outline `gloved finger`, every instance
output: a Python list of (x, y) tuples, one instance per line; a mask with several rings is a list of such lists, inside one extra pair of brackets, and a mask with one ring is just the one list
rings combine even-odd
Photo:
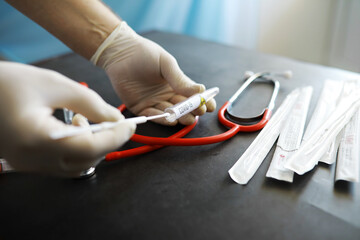
[(75, 155), (79, 155), (86, 156), (90, 158), (101, 156), (106, 153), (120, 147), (122, 145), (127, 141), (128, 141), (135, 131), (136, 127), (135, 123), (127, 122), (122, 122), (124, 123), (119, 123), (116, 127), (91, 134), (84, 134), (76, 136), (60, 139), (61, 144), (62, 148), (67, 149), (68, 152)]
[(185, 96), (189, 97), (197, 93), (201, 93), (205, 90), (205, 86), (202, 84), (197, 84), (183, 73), (174, 57), (165, 51), (160, 57), (160, 70), (163, 77), (177, 93)]
[(183, 125), (190, 125), (194, 123), (195, 121), (195, 116), (193, 114), (189, 113), (190, 114), (187, 114), (183, 116), (178, 119), (178, 122)]
[(72, 125), (77, 126), (79, 126), (86, 127), (90, 125), (87, 119), (87, 118), (80, 114), (75, 114), (72, 120)]
[(208, 112), (212, 112), (215, 111), (216, 107), (216, 103), (215, 99), (210, 99), (206, 104), (206, 109), (207, 107), (206, 111)]
[[(48, 147), (48, 151), (52, 152), (53, 158), (52, 166), (47, 166), (43, 164), (49, 161), (43, 161), (42, 164), (41, 169), (47, 173), (51, 174), (55, 176), (66, 177), (78, 177), (85, 171), (91, 167), (95, 166), (100, 162), (101, 158), (89, 158), (87, 155), (86, 157), (79, 155), (69, 154), (68, 149), (64, 148), (61, 141), (52, 141), (52, 144)], [(63, 130), (70, 126), (58, 120), (51, 116), (47, 121), (47, 129), (55, 129), (59, 131)], [(90, 125), (88, 121), (84, 116), (80, 114), (76, 114), (72, 119), (72, 126), (79, 126), (86, 127)], [(92, 134), (90, 130), (88, 132), (83, 134), (84, 135), (91, 136)]]
[(54, 81), (54, 84), (59, 84), (56, 86), (57, 90), (54, 95), (49, 97), (51, 107), (56, 108), (61, 108), (65, 107), (75, 112), (80, 113), (89, 119), (94, 122), (112, 121), (116, 121), (124, 118), (120, 112), (115, 108), (105, 102), (97, 93), (92, 90), (85, 87), (75, 82), (60, 74), (54, 72), (53, 74), (58, 81)]
[(131, 138), (135, 131), (136, 127), (135, 123), (127, 122), (119, 123), (119, 125), (112, 129), (105, 130), (92, 134), (88, 134), (67, 138), (62, 141), (62, 148), (67, 150), (69, 152), (62, 162), (62, 166), (65, 171), (72, 171), (85, 170), (91, 167), (96, 165), (99, 161), (105, 154), (118, 148)]
[[(45, 116), (45, 118), (38, 118), (34, 121), (40, 121), (45, 123), (41, 128), (42, 140), (36, 145), (43, 146), (46, 148), (43, 152), (60, 158), (60, 170), (66, 171), (85, 170), (90, 167), (95, 166), (99, 158), (103, 157), (106, 153), (114, 150), (118, 148), (126, 142), (134, 133), (136, 126), (134, 123), (128, 122), (119, 123), (119, 125), (113, 128), (95, 133), (87, 132), (81, 135), (55, 140), (50, 139), (49, 133), (54, 130), (59, 131), (63, 130), (65, 131), (69, 128), (73, 128), (73, 126), (64, 124), (64, 123), (51, 116)], [(88, 125), (86, 118), (78, 114), (74, 118), (74, 124), (79, 125)]]

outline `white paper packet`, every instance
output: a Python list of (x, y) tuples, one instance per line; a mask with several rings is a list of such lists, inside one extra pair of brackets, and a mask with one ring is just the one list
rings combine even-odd
[[(334, 110), (338, 102), (343, 86), (343, 81), (338, 81), (327, 79), (324, 84), (323, 89), (319, 98), (316, 106), (305, 132), (303, 137), (302, 144), (307, 141), (307, 140), (315, 131), (317, 129), (321, 126)], [(319, 161), (325, 163), (330, 164), (334, 163), (336, 159), (336, 155), (339, 141), (333, 141), (331, 145), (327, 151), (322, 157)]]
[(339, 145), (341, 140), (343, 136), (343, 129), (342, 129), (330, 145), (328, 149), (325, 153), (320, 159), (319, 162), (322, 162), (327, 164), (330, 165), (336, 162)]
[(14, 170), (5, 159), (0, 159), (0, 173), (4, 173), (14, 171)]
[(359, 146), (359, 139), (360, 117), (360, 111), (358, 111), (346, 126), (344, 130), (343, 138), (341, 139), (338, 154), (336, 168), (336, 174), (335, 181), (341, 180), (355, 182), (359, 182), (359, 153), (360, 155)]
[(346, 81), (344, 84), (343, 91), (339, 103), (335, 109), (325, 122), (314, 132), (308, 140), (302, 144), (299, 150), (289, 158), (284, 167), (301, 175), (313, 169), (314, 167), (326, 152), (341, 130), (350, 120), (360, 106), (360, 90), (357, 86), (356, 81)]
[(293, 108), (290, 113), (286, 120), (285, 127), (281, 130), (279, 138), (277, 142), (277, 146), (270, 165), (266, 175), (268, 177), (289, 182), (292, 182), (294, 173), (287, 169), (283, 167), (288, 158), (297, 151), (300, 146), (301, 141), (303, 134), (308, 111), (313, 89), (312, 87), (305, 87), (301, 89)]
[(278, 137), (281, 129), (283, 127), (284, 123), (298, 96), (300, 91), (299, 89), (296, 89), (288, 95), (275, 113), (264, 128), (261, 131), (244, 153), (233, 166), (228, 172), (231, 178), (236, 182), (240, 184), (246, 184), (252, 177), (270, 150), (274, 143)]

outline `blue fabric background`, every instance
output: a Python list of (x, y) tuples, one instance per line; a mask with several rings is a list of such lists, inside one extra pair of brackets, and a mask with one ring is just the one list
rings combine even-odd
[[(151, 30), (159, 30), (177, 33), (185, 34), (208, 40), (225, 43), (229, 43), (229, 25), (224, 20), (236, 21), (237, 15), (237, 11), (232, 11), (232, 4), (229, 8), (229, 1), (219, 0), (184, 0), (180, 1), (176, 0), (123, 0), (119, 1), (113, 0), (105, 0), (104, 2), (108, 5), (137, 32), (143, 32)], [(37, 61), (61, 54), (72, 51), (45, 30), (10, 6), (5, 1), (0, 1), (0, 55), (10, 60), (27, 63)], [(251, 4), (252, 6), (256, 1), (254, 0)], [(239, 4), (234, 5), (240, 8)]]

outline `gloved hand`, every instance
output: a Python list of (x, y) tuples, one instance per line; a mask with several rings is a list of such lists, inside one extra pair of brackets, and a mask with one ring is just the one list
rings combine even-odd
[[(96, 165), (105, 154), (119, 147), (131, 137), (137, 127), (132, 123), (124, 123), (113, 129), (99, 132), (94, 134), (90, 132), (82, 135), (52, 141), (49, 136), (49, 131), (65, 129), (69, 126), (52, 116), (53, 110), (57, 108), (67, 108), (82, 114), (94, 122), (123, 120), (121, 113), (115, 108), (105, 103), (101, 97), (93, 91), (79, 84), (56, 72), (22, 64), (5, 62), (0, 61), (0, 113), (1, 117), (0, 138), (0, 156), (5, 158), (17, 171), (33, 171), (56, 175), (75, 177), (85, 170)], [(74, 118), (75, 125), (84, 125), (88, 124), (85, 118), (79, 115)]]
[[(116, 92), (128, 109), (135, 114), (147, 116), (161, 114), (164, 109), (184, 100), (188, 97), (205, 90), (205, 86), (201, 84), (197, 84), (186, 76), (179, 67), (175, 58), (157, 44), (136, 34), (125, 22), (121, 22), (120, 24), (100, 46), (92, 57), (91, 61), (105, 70)], [(212, 99), (205, 105), (179, 119), (180, 123), (186, 125), (192, 124), (195, 120), (194, 115), (202, 115), (207, 111), (212, 112), (216, 107), (216, 102)], [(171, 123), (162, 118), (154, 121), (162, 124), (169, 125), (177, 124), (178, 121)]]

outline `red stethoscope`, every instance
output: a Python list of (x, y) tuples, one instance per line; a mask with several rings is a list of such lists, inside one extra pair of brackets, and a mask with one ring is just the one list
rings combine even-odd
[[(194, 123), (181, 129), (181, 130), (167, 138), (145, 136), (137, 134), (134, 134), (130, 140), (146, 145), (139, 147), (127, 150), (111, 152), (106, 155), (105, 160), (110, 161), (116, 160), (122, 158), (134, 156), (142, 154), (167, 146), (189, 146), (204, 145), (222, 142), (232, 137), (239, 132), (251, 132), (260, 130), (266, 125), (270, 118), (274, 107), (276, 98), (281, 84), (276, 80), (269, 78), (271, 72), (260, 72), (247, 77), (244, 83), (236, 92), (218, 111), (218, 118), (221, 124), (230, 129), (225, 132), (218, 135), (196, 138), (182, 138), (194, 128), (198, 121), (198, 116)], [(274, 88), (271, 98), (267, 107), (257, 116), (250, 118), (244, 118), (236, 116), (230, 112), (232, 110), (233, 104), (244, 90), (257, 79), (261, 79), (272, 84)], [(121, 105), (118, 109), (123, 112), (126, 108), (125, 105)], [(290, 72), (284, 72), (285, 77)]]

